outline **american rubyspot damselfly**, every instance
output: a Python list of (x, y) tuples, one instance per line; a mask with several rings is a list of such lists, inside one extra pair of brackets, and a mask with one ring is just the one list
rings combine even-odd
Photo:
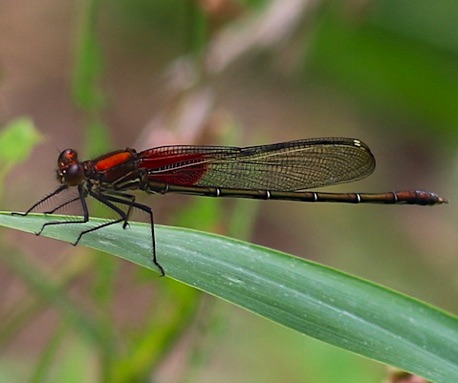
[(65, 224), (87, 223), (89, 219), (89, 212), (85, 197), (91, 196), (115, 212), (118, 218), (81, 232), (74, 243), (75, 246), (85, 234), (123, 221), (123, 228), (127, 227), (132, 208), (138, 208), (149, 215), (152, 240), (152, 259), (162, 275), (166, 274), (156, 257), (153, 211), (149, 206), (136, 202), (136, 197), (126, 191), (139, 189), (149, 193), (165, 194), (170, 192), (215, 197), (228, 197), (317, 202), (435, 205), (448, 202), (434, 193), (420, 190), (413, 190), (379, 193), (334, 193), (303, 191), (310, 188), (326, 186), (358, 180), (368, 176), (375, 170), (375, 160), (368, 146), (358, 139), (346, 138), (314, 138), (274, 144), (241, 148), (224, 146), (191, 146), (181, 145), (157, 147), (139, 152), (129, 148), (108, 153), (95, 159), (80, 162), (75, 150), (67, 149), (60, 153), (58, 160), (57, 178), (61, 185), (56, 190), (36, 203), (24, 213), (15, 214), (27, 215), (60, 193), (73, 187), (77, 188), (78, 195), (66, 200), (45, 213), (51, 214), (79, 200), (83, 213), (81, 219), (45, 223), (36, 235), (40, 235), (47, 226)]

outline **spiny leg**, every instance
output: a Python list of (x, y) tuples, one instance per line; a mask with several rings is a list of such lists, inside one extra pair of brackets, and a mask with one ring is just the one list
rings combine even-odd
[[(101, 195), (92, 191), (89, 191), (89, 194), (94, 198), (112, 210), (116, 212), (119, 216), (119, 218), (85, 230), (80, 233), (77, 240), (72, 244), (77, 245), (80, 240), (81, 240), (82, 236), (86, 234), (100, 229), (106, 227), (122, 222), (127, 220), (127, 213), (125, 212), (117, 206), (110, 202), (109, 198), (105, 195)], [(124, 203), (128, 203), (130, 201), (124, 201)]]
[[(64, 184), (62, 185), (61, 185), (53, 192), (40, 200), (33, 205), (26, 211), (22, 213), (20, 212), (13, 212), (10, 214), (15, 215), (22, 216), (26, 216), (30, 213), (36, 208), (43, 203), (49, 199), (50, 199), (68, 188), (68, 185)], [(77, 199), (80, 198), (79, 196)]]
[[(136, 200), (136, 196), (132, 194), (122, 192), (118, 191), (111, 191), (110, 190), (109, 195), (114, 197), (118, 197), (122, 200), (124, 200), (124, 202), (120, 202), (121, 203), (128, 205), (128, 209), (126, 213), (126, 218), (124, 221), (123, 225), (123, 229), (125, 229), (130, 226), (129, 225), (128, 221), (130, 218), (130, 216)], [(103, 196), (107, 197), (107, 194)], [(120, 201), (112, 201), (114, 202), (118, 202)]]
[[(58, 221), (52, 222), (48, 222), (43, 225), (40, 230), (36, 235), (40, 235), (47, 226), (57, 225), (76, 224), (84, 223), (88, 222), (89, 218), (89, 213), (87, 205), (85, 198), (86, 198), (86, 194), (84, 189), (82, 185), (78, 185), (78, 198), (74, 198), (75, 201), (79, 199), (83, 210), (83, 220)], [(61, 207), (67, 205), (64, 203), (52, 211), (54, 211)], [(45, 199), (45, 200), (48, 198), (58, 193), (54, 193)]]
[[(107, 202), (110, 201), (116, 203), (127, 205), (130, 207), (127, 213), (122, 212), (127, 220), (128, 216), (133, 208), (137, 208), (143, 211), (149, 215), (152, 240), (152, 260), (154, 264), (160, 270), (161, 276), (165, 276), (165, 272), (163, 268), (159, 263), (157, 259), (156, 250), (156, 246), (154, 226), (154, 221), (153, 212), (151, 208), (145, 205), (136, 202), (131, 199), (123, 199), (111, 194), (104, 194), (103, 197), (104, 201), (100, 200), (100, 196), (90, 191), (90, 194), (101, 202), (111, 207), (110, 205), (114, 206), (118, 209), (115, 205), (112, 204), (108, 205)], [(121, 222), (122, 218), (116, 221)], [(118, 195), (125, 193), (116, 193)]]
[(74, 202), (79, 200), (80, 198), (81, 197), (77, 196), (59, 205), (51, 210), (43, 212), (45, 213), (43, 214), (52, 214), (61, 209), (69, 205)]

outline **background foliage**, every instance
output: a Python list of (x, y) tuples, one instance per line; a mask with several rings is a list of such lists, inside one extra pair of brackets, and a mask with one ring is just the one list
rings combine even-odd
[[(458, 10), (454, 2), (436, 1), (433, 9), (428, 1), (265, 1), (83, 1), (68, 2), (48, 1), (25, 7), (20, 2), (0, 2), (0, 117), (6, 133), (12, 125), (19, 134), (1, 139), (2, 167), (2, 202), (4, 210), (22, 210), (53, 189), (55, 157), (60, 149), (75, 147), (83, 158), (130, 145), (139, 149), (167, 143), (227, 144), (246, 145), (317, 136), (355, 136), (372, 146), (379, 166), (372, 178), (337, 190), (376, 191), (411, 188), (431, 189), (452, 200), (450, 205), (437, 208), (297, 205), (292, 203), (206, 200), (181, 197), (144, 197), (145, 202), (154, 206), (157, 221), (222, 233), (315, 260), (409, 294), (456, 313), (456, 212), (453, 195), (457, 182), (458, 85), (456, 21)], [(95, 251), (5, 230), (1, 239), (0, 343), (1, 347), (0, 376), (10, 381), (148, 381), (273, 381), (277, 380), (327, 382), (381, 381), (387, 374), (386, 367), (309, 339), (190, 288)]]

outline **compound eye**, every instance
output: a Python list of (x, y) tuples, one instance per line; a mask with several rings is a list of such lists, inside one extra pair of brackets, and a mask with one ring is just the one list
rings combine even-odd
[(84, 181), (84, 174), (83, 167), (79, 164), (71, 164), (66, 170), (62, 172), (62, 183), (64, 183), (68, 185), (69, 186), (76, 186), (80, 184)]
[(67, 167), (73, 163), (77, 163), (78, 162), (78, 158), (77, 153), (75, 150), (71, 149), (67, 149), (63, 151), (59, 154), (58, 161), (58, 167), (61, 168)]

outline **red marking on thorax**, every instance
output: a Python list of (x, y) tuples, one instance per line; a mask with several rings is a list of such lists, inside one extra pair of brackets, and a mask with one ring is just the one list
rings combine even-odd
[(116, 166), (124, 163), (132, 159), (132, 157), (131, 153), (127, 151), (123, 151), (102, 159), (98, 161), (97, 162), (94, 166), (94, 168), (98, 171), (105, 171), (110, 169)]
[[(195, 185), (207, 171), (206, 162), (198, 160), (204, 160), (204, 156), (198, 153), (180, 154), (166, 153), (168, 152), (161, 153), (154, 149), (140, 153), (141, 158), (139, 168), (144, 168), (152, 171), (148, 175), (151, 180), (178, 185)], [(157, 168), (157, 173), (153, 172)], [(163, 168), (168, 167), (167, 170)]]

